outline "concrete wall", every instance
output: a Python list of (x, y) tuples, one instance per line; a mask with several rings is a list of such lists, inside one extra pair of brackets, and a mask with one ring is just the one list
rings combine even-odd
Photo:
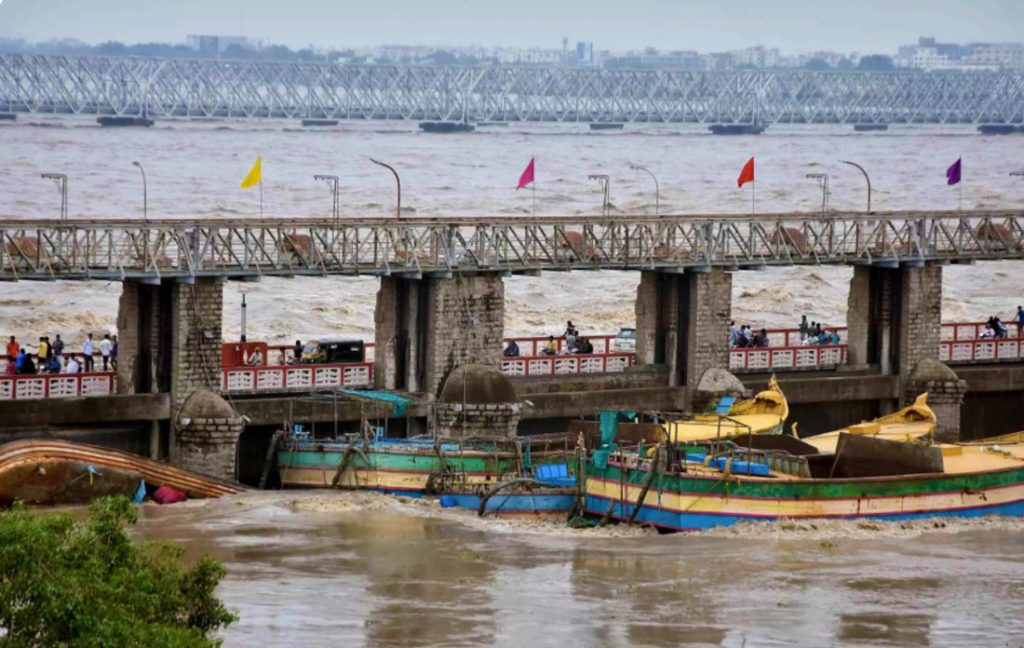
[(686, 358), (685, 383), (693, 390), (706, 370), (713, 367), (729, 369), (728, 329), (731, 316), (732, 275), (719, 267), (713, 267), (709, 273), (688, 273), (688, 317), (687, 336), (685, 348)]
[(463, 364), (477, 363), (494, 366), (500, 362), (503, 341), (504, 309), (504, 286), (501, 276), (496, 273), (471, 275), (456, 274), (451, 278), (433, 278), (413, 279), (390, 277), (382, 278), (375, 311), (375, 385), (381, 389), (399, 389), (435, 395), (450, 371)]
[(171, 381), (172, 403), (182, 400), (193, 388), (205, 388), (219, 393), (221, 387), (221, 359), (223, 303), (222, 283), (212, 278), (199, 278), (192, 284), (175, 284), (172, 293), (172, 315), (173, 319)]
[(905, 267), (900, 269), (900, 289), (898, 330), (899, 340), (898, 371), (901, 376), (908, 376), (922, 359), (936, 359), (941, 335), (942, 266), (928, 263), (923, 267)]

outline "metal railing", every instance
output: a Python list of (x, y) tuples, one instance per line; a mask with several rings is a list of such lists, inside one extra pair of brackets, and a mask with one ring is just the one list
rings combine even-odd
[(740, 268), (770, 265), (871, 264), (893, 267), (900, 264), (997, 259), (1024, 259), (1024, 210), (949, 212), (875, 212), (868, 220), (863, 213), (769, 213), (757, 215), (709, 215), (530, 217), (375, 219), (266, 219), (241, 222), (225, 219), (144, 221), (125, 219), (79, 221), (9, 220), (0, 223), (0, 279), (193, 280), (198, 277), (228, 277), (356, 275), (450, 276), (455, 271), (500, 272), (580, 269), (686, 270), (706, 271), (709, 267)]
[(102, 373), (55, 374), (10, 375), (0, 376), (0, 400), (14, 400), (48, 398), (61, 398), (87, 396), (102, 396), (115, 394), (115, 377), (112, 372)]

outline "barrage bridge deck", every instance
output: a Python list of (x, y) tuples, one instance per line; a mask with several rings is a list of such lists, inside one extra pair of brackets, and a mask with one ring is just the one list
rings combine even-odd
[(967, 263), (983, 260), (1024, 259), (1024, 209), (950, 212), (917, 211), (862, 213), (771, 213), (752, 215), (723, 215), (424, 218), (327, 218), (203, 219), (6, 220), (0, 222), (0, 280), (131, 280), (192, 279), (199, 277), (250, 279), (266, 276), (376, 275), (445, 276), (459, 272), (524, 272), (611, 269), (707, 272), (713, 265), (733, 269), (778, 265), (856, 264), (892, 267), (937, 263)]

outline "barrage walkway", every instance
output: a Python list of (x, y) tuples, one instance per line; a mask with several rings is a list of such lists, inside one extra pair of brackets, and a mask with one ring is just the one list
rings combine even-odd
[(9, 220), (0, 223), (0, 280), (37, 279), (155, 280), (209, 277), (242, 279), (304, 275), (449, 276), (454, 272), (526, 272), (581, 269), (622, 269), (702, 272), (714, 267), (737, 269), (777, 265), (850, 264), (892, 267), (1024, 258), (1024, 211), (1018, 209), (951, 212), (903, 211), (899, 212), (771, 213), (753, 215), (591, 216), (564, 217), (392, 218), (205, 220), (183, 219)]

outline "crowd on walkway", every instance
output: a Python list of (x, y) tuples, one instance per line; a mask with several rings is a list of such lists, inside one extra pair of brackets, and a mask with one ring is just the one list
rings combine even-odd
[[(594, 347), (591, 341), (580, 334), (572, 321), (568, 321), (565, 331), (561, 337), (561, 346), (557, 337), (550, 335), (544, 347), (538, 354), (551, 356), (567, 354), (594, 354)], [(516, 340), (510, 340), (503, 352), (503, 357), (521, 357), (521, 350)]]
[[(728, 336), (730, 348), (767, 348), (771, 346), (770, 336), (766, 328), (762, 328), (755, 333), (750, 324), (743, 324), (737, 330), (735, 321), (730, 321)], [(826, 329), (820, 322), (808, 321), (807, 316), (803, 314), (799, 327), (800, 345), (838, 345), (841, 339), (837, 329)], [(788, 336), (783, 345), (789, 345)]]
[[(6, 369), (7, 375), (62, 374), (88, 373), (98, 371), (109, 372), (117, 369), (118, 342), (116, 335), (106, 334), (97, 342), (90, 332), (82, 344), (81, 352), (72, 352), (67, 350), (65, 342), (57, 333), (51, 342), (50, 336), (40, 336), (34, 348), (20, 343), (15, 335), (11, 335), (6, 345), (7, 364)], [(98, 368), (95, 356), (98, 352), (102, 369)]]

